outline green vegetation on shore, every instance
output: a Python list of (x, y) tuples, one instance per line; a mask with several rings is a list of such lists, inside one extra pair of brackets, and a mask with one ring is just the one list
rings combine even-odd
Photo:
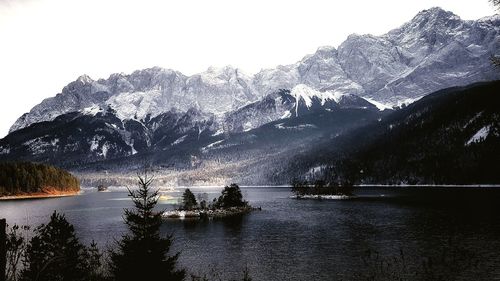
[(7, 162), (5, 163), (0, 163), (0, 196), (10, 196), (32, 194), (45, 194), (56, 195), (62, 193), (78, 192), (80, 189), (80, 185), (79, 180), (67, 171), (49, 165), (27, 162)]

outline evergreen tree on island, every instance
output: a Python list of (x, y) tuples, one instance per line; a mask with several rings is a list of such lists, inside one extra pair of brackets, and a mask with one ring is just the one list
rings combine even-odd
[(158, 200), (158, 191), (151, 191), (150, 188), (153, 178), (148, 176), (145, 171), (144, 176), (139, 176), (139, 189), (136, 191), (129, 190), (129, 195), (132, 199), (135, 209), (125, 209), (124, 220), (131, 234), (123, 236), (121, 240), (117, 242), (117, 250), (110, 250), (110, 272), (113, 280), (169, 280), (173, 281), (178, 280), (183, 280), (185, 276), (185, 271), (177, 269), (176, 265), (179, 254), (169, 255), (169, 252), (172, 241), (172, 236), (164, 237), (160, 236), (160, 227), (162, 222), (161, 213), (153, 210)]
[(190, 210), (197, 206), (197, 204), (198, 204), (194, 195), (190, 190), (188, 187), (183, 194), (182, 199), (183, 205), (183, 209), (186, 210)]
[(243, 200), (243, 197), (239, 186), (238, 185), (233, 183), (232, 185), (226, 186), (222, 192), (221, 196), (216, 200), (214, 204), (216, 208), (221, 208), (225, 209), (235, 207), (241, 207), (248, 206), (248, 202)]

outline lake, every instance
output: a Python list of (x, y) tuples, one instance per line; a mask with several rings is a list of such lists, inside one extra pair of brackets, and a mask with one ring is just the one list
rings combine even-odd
[[(252, 206), (263, 208), (239, 219), (202, 221), (196, 220), (167, 220), (162, 227), (162, 233), (174, 235), (173, 251), (182, 251), (179, 260), (181, 266), (196, 274), (203, 274), (215, 270), (225, 278), (236, 278), (241, 276), (244, 268), (248, 268), (254, 280), (347, 280), (360, 279), (363, 274), (384, 274), (384, 269), (376, 265), (389, 261), (390, 271), (411, 275), (427, 267), (428, 280), (432, 274), (456, 275), (452, 279), (466, 279), (485, 280), (500, 279), (500, 189), (488, 188), (452, 188), (422, 187), (401, 188), (363, 187), (356, 190), (358, 198), (351, 200), (298, 200), (290, 198), (291, 194), (288, 188), (276, 187), (243, 187), (242, 192)], [(94, 239), (102, 246), (109, 245), (126, 231), (122, 219), (123, 209), (133, 206), (124, 189), (112, 189), (106, 193), (85, 188), (81, 195), (72, 197), (0, 202), (0, 217), (6, 217), (9, 223), (36, 225), (47, 220), (53, 209), (65, 213), (68, 219), (75, 227), (83, 242), (88, 243)], [(160, 208), (172, 209), (184, 190), (180, 189), (173, 192), (164, 193), (174, 198), (160, 201)], [(191, 188), (195, 194), (204, 193), (210, 198), (220, 195), (221, 188)]]

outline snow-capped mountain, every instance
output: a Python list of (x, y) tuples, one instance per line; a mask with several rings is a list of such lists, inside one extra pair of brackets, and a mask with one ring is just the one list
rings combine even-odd
[(258, 99), (258, 95), (250, 88), (250, 78), (237, 69), (226, 67), (220, 69), (209, 68), (206, 72), (188, 77), (176, 71), (155, 67), (148, 69), (136, 71), (129, 75), (121, 74), (113, 74), (107, 79), (102, 79), (95, 81), (86, 75), (81, 76), (75, 81), (64, 87), (61, 93), (52, 98), (46, 99), (36, 106), (28, 113), (20, 117), (11, 128), (10, 132), (26, 127), (34, 123), (52, 120), (56, 117), (65, 113), (84, 110), (88, 108), (99, 107), (103, 108), (112, 107), (116, 112), (118, 117), (123, 120), (132, 119), (143, 119), (147, 116), (153, 117), (172, 110), (185, 112), (192, 108), (196, 108), (208, 113), (219, 114), (238, 108)]
[(349, 109), (384, 110), (378, 108), (372, 103), (362, 98), (352, 94), (346, 94), (330, 91), (321, 92), (303, 84), (299, 84), (291, 90), (280, 90), (268, 95), (257, 101), (227, 114), (222, 122), (224, 126), (223, 131), (231, 133), (248, 131), (259, 127), (268, 123), (287, 118), (319, 113), (325, 111), (330, 112), (339, 109)]
[[(216, 128), (213, 117), (205, 114), (193, 108), (185, 112), (168, 111), (152, 118), (148, 115), (144, 120), (121, 120), (118, 116), (118, 112), (111, 108), (89, 108), (88, 110), (63, 114), (51, 121), (36, 123), (27, 128), (18, 130), (0, 140), (0, 159), (9, 160), (26, 160), (50, 163), (74, 167), (78, 165), (141, 155), (141, 157), (150, 152), (157, 153), (161, 151), (170, 149), (184, 142), (189, 143), (203, 141), (214, 134)], [(197, 150), (197, 145), (193, 145), (193, 149)]]
[[(232, 146), (244, 144), (254, 134), (250, 131), (279, 120), (281, 124), (271, 127), (274, 131), (286, 128), (316, 128), (315, 135), (331, 130), (319, 124), (329, 124), (332, 116), (344, 116), (346, 124), (354, 125), (363, 121), (347, 114), (342, 110), (355, 109), (359, 111), (359, 116), (370, 116), (377, 117), (382, 114), (379, 109), (368, 101), (355, 95), (327, 92), (320, 92), (302, 84), (290, 90), (280, 90), (234, 111), (221, 115), (206, 113), (193, 107), (185, 111), (174, 109), (153, 116), (149, 113), (133, 112), (134, 118), (123, 118), (127, 109), (110, 105), (106, 108), (95, 105), (77, 111), (61, 114), (53, 120), (35, 123), (11, 133), (0, 141), (0, 159), (22, 159), (61, 164), (71, 167), (76, 165), (137, 156), (169, 154), (159, 158), (171, 159), (172, 155), (183, 157), (194, 155), (214, 149), (221, 142), (233, 142)], [(300, 117), (308, 121), (289, 121)], [(282, 124), (294, 123), (287, 127)], [(132, 109), (134, 104), (130, 101)]]
[(10, 133), (38, 122), (53, 120), (61, 114), (97, 107), (114, 109), (121, 120), (140, 120), (147, 116), (151, 118), (170, 111), (187, 112), (191, 107), (205, 113), (219, 116), (237, 110), (281, 89), (291, 90), (300, 85), (304, 85), (316, 91), (340, 95), (349, 94), (364, 97), (378, 104), (395, 105), (411, 102), (427, 94), (446, 87), (464, 85), (479, 81), (496, 79), (498, 75), (489, 62), (490, 56), (499, 52), (500, 46), (500, 16), (496, 15), (474, 21), (466, 21), (451, 13), (437, 7), (421, 12), (409, 22), (381, 36), (363, 35), (351, 35), (337, 49), (333, 47), (323, 47), (294, 64), (263, 70), (254, 75), (248, 75), (233, 67), (211, 68), (204, 72), (189, 77), (177, 71), (157, 67), (136, 71), (131, 74), (113, 74), (107, 79), (93, 80), (85, 75), (70, 83), (57, 96), (46, 99), (22, 116), (11, 126)]

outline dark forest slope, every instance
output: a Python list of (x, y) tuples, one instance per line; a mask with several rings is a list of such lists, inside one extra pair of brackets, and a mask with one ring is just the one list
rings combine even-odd
[(500, 81), (492, 82), (475, 84), (465, 87), (446, 89), (427, 96), (405, 108), (397, 111), (377, 122), (337, 138), (325, 139), (313, 149), (303, 153), (293, 160), (287, 170), (281, 175), (306, 175), (324, 179), (349, 178), (361, 183), (396, 184), (500, 184)]

